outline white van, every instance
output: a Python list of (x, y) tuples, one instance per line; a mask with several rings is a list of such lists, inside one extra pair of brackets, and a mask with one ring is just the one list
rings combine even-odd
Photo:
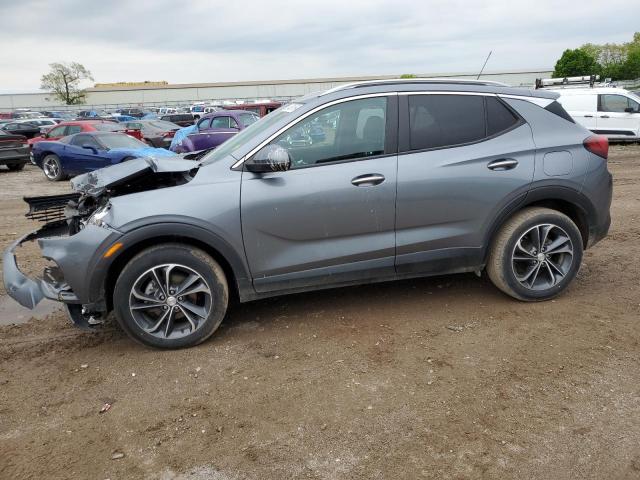
[(640, 97), (622, 88), (597, 87), (595, 88), (574, 88), (552, 89), (561, 96), (558, 100), (573, 119), (595, 133), (602, 134), (611, 139), (620, 140), (640, 140)]

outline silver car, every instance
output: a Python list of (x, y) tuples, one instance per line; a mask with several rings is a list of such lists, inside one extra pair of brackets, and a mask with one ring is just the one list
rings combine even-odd
[[(607, 235), (613, 181), (607, 167), (608, 141), (573, 122), (551, 92), (512, 88), (492, 82), (420, 80), (355, 83), (307, 96), (276, 110), (212, 151), (176, 159), (136, 159), (74, 178), (72, 195), (28, 198), (31, 217), (48, 222), (38, 231), (17, 240), (4, 254), (4, 280), (7, 292), (22, 305), (33, 308), (43, 297), (63, 301), (73, 322), (88, 329), (100, 324), (112, 309), (120, 326), (134, 339), (153, 347), (174, 348), (196, 345), (211, 336), (223, 320), (232, 297), (241, 302), (302, 291), (441, 274), (485, 271), (500, 290), (521, 301), (543, 301), (563, 293), (580, 268), (583, 251)], [(37, 238), (44, 257), (53, 262), (40, 278), (29, 278), (18, 270), (13, 250), (23, 242)], [(298, 130), (307, 131), (313, 126), (316, 137), (312, 143), (290, 144), (285, 140)]]

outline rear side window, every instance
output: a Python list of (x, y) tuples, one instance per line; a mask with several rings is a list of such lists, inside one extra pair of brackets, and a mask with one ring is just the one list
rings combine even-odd
[(548, 105), (545, 109), (546, 110), (572, 123), (576, 123), (573, 119), (567, 112), (560, 103), (554, 101)]
[(477, 141), (483, 139), (486, 133), (486, 122), (483, 96), (467, 95), (413, 95), (409, 96), (410, 150), (428, 149), (463, 144)]
[(70, 135), (81, 132), (82, 130), (81, 126), (78, 126), (72, 125), (67, 127), (66, 135)]
[(510, 129), (519, 123), (520, 119), (507, 107), (499, 100), (494, 97), (486, 97), (487, 121), (487, 136), (493, 136)]
[(626, 109), (631, 108), (635, 111), (638, 111), (639, 103), (623, 95), (605, 94), (599, 96), (599, 111), (606, 112), (626, 113)]

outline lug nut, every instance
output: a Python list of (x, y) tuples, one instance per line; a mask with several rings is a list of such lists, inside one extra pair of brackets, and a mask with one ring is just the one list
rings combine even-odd
[(160, 300), (165, 300), (165, 299), (164, 295), (160, 295)]
[(168, 308), (167, 304), (166, 306), (165, 304), (162, 308), (164, 309), (162, 310), (167, 310)]
[(179, 296), (178, 299), (178, 301), (183, 301), (184, 298), (181, 296)]
[(175, 290), (174, 289), (170, 289), (170, 294), (172, 294), (172, 296), (175, 292)]

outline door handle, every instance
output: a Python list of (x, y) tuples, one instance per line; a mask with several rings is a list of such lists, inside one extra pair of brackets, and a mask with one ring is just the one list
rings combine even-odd
[(354, 186), (372, 186), (377, 185), (383, 182), (386, 178), (381, 174), (373, 173), (371, 174), (366, 174), (358, 176), (352, 179), (351, 182)]
[(600, 116), (600, 118), (610, 118), (610, 116), (608, 115), (604, 115)]
[(518, 161), (514, 159), (501, 159), (490, 162), (487, 166), (490, 170), (496, 170), (500, 171), (509, 170), (514, 168), (518, 165)]
[(584, 115), (584, 118), (593, 118), (593, 115)]

